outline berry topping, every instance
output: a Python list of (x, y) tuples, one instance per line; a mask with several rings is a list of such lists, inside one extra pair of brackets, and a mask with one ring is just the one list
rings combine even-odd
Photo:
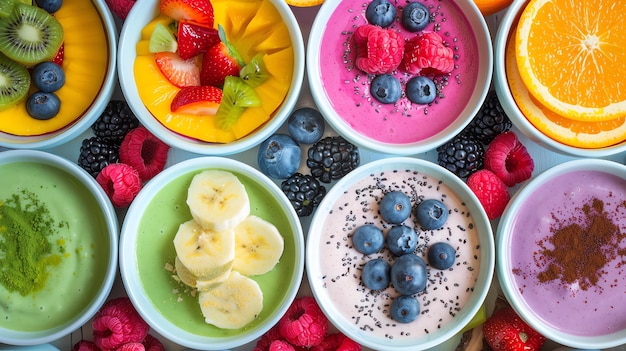
[(471, 133), (478, 139), (485, 144), (489, 144), (493, 139), (497, 135), (508, 130), (512, 127), (512, 123), (504, 111), (501, 105), (495, 90), (491, 90), (487, 95), (485, 100), (477, 113), (466, 128)]
[(430, 13), (428, 9), (423, 3), (417, 2), (412, 2), (406, 5), (402, 11), (401, 22), (405, 29), (411, 32), (418, 32), (426, 28), (430, 21)]
[(302, 144), (312, 144), (320, 140), (325, 130), (325, 122), (320, 112), (313, 108), (307, 107), (303, 107), (293, 111), (288, 120), (287, 125), (288, 131), (294, 140)]
[(411, 200), (403, 191), (391, 191), (386, 193), (380, 201), (379, 210), (380, 214), (385, 221), (395, 224), (399, 224), (405, 221), (410, 216), (411, 210)]
[(45, 61), (36, 65), (31, 72), (33, 86), (43, 92), (54, 92), (60, 89), (65, 83), (65, 74), (61, 66), (51, 61)]
[(311, 347), (308, 351), (360, 351), (363, 349), (360, 345), (343, 334), (339, 332), (335, 333), (327, 334), (323, 341), (319, 344)]
[(141, 317), (135, 309), (128, 297), (120, 297), (107, 301), (96, 314), (92, 323), (94, 344), (102, 350), (113, 350), (127, 343), (141, 343), (148, 334), (150, 327)]
[(178, 53), (182, 59), (188, 59), (200, 54), (204, 54), (207, 50), (220, 42), (220, 40), (217, 29), (210, 27), (201, 26), (187, 21), (182, 21), (178, 23), (177, 39), (178, 45)]
[(381, 258), (376, 258), (366, 262), (362, 269), (361, 276), (361, 280), (364, 285), (369, 289), (374, 290), (381, 290), (387, 288), (390, 282), (390, 277), (391, 265), (385, 260)]
[(415, 76), (410, 79), (407, 83), (405, 88), (406, 96), (411, 102), (422, 105), (425, 105), (433, 102), (437, 95), (437, 90), (435, 84), (433, 80), (425, 76)]
[(314, 298), (310, 296), (303, 296), (295, 300), (278, 323), (279, 332), (282, 337), (293, 345), (298, 346), (308, 347), (319, 344), (323, 340), (328, 328), (328, 321)]
[(96, 178), (96, 180), (104, 190), (114, 206), (120, 208), (124, 208), (129, 206), (139, 192), (142, 186), (142, 183), (138, 173), (134, 168), (127, 164), (123, 163), (112, 163), (103, 168)]
[(103, 141), (115, 145), (119, 146), (127, 133), (131, 130), (139, 126), (139, 122), (134, 114), (125, 100), (110, 100), (105, 109), (91, 127), (93, 133)]
[(254, 347), (253, 351), (269, 351), (269, 348), (272, 342), (276, 340), (284, 340), (280, 334), (278, 327), (278, 323), (276, 325), (269, 329), (266, 333), (261, 336)]
[(426, 199), (417, 205), (415, 212), (417, 220), (421, 227), (426, 230), (435, 230), (441, 228), (445, 223), (447, 219), (449, 210), (445, 204), (438, 200), (434, 199)]
[(100, 350), (92, 341), (84, 340), (80, 340), (73, 345), (72, 351), (100, 351)]
[(172, 112), (189, 114), (207, 116), (212, 116), (216, 114), (222, 99), (222, 89), (212, 86), (191, 86), (181, 88), (172, 100), (170, 108)]
[(273, 178), (282, 179), (286, 179), (293, 175), (298, 170), (302, 153), (299, 146), (289, 135), (283, 134), (274, 134), (260, 144), (257, 157), (257, 162), (260, 169), (263, 173)]
[(294, 347), (291, 344), (284, 340), (276, 340), (272, 341), (269, 347), (269, 351), (295, 351)]
[(409, 323), (415, 320), (418, 316), (420, 311), (420, 307), (419, 303), (416, 298), (408, 295), (400, 295), (393, 299), (390, 308), (390, 313), (392, 318), (396, 321), (402, 323)]
[(397, 12), (396, 8), (390, 2), (386, 0), (374, 0), (367, 6), (365, 14), (366, 18), (370, 24), (378, 26), (385, 28), (389, 26), (394, 22), (396, 18)]
[(475, 138), (469, 133), (460, 133), (449, 141), (437, 148), (438, 156), (438, 163), (461, 178), (466, 178), (471, 174), (483, 168), (484, 158), (484, 147), (482, 143)]
[(117, 163), (119, 160), (118, 146), (106, 142), (97, 136), (83, 139), (81, 146), (77, 164), (95, 178), (103, 168), (110, 164)]
[(357, 28), (352, 37), (352, 40), (355, 52), (355, 65), (361, 70), (369, 74), (381, 74), (390, 73), (398, 67), (402, 61), (405, 44), (404, 38), (399, 34), (391, 30), (384, 29), (375, 25), (367, 24)]
[(313, 144), (308, 150), (306, 164), (310, 169), (313, 176), (323, 183), (329, 183), (333, 180), (338, 180), (359, 166), (360, 162), (360, 156), (358, 147), (347, 141), (342, 136), (328, 136)]
[(429, 246), (427, 257), (428, 257), (428, 262), (430, 266), (436, 269), (443, 270), (451, 268), (455, 261), (456, 251), (450, 244), (443, 242), (438, 242)]
[(239, 72), (242, 66), (234, 55), (230, 51), (226, 44), (220, 41), (219, 43), (210, 47), (204, 55), (202, 62), (200, 74), (200, 80), (202, 85), (209, 85), (219, 87), (223, 85), (226, 77), (229, 76), (239, 76)]
[(51, 61), (62, 67), (63, 66), (65, 49), (64, 48), (64, 43), (62, 43), (55, 56)]
[(378, 101), (384, 104), (393, 104), (401, 97), (402, 93), (402, 88), (400, 82), (397, 78), (390, 74), (383, 74), (375, 77), (372, 81), (370, 87), (370, 94)]
[(411, 38), (406, 40), (403, 60), (401, 66), (402, 69), (411, 74), (419, 74), (423, 75), (432, 74), (438, 75), (450, 73), (454, 68), (454, 55), (453, 50), (444, 43), (442, 38), (437, 32), (421, 32)]
[(38, 91), (32, 94), (27, 98), (26, 105), (26, 109), (29, 115), (34, 118), (40, 120), (48, 120), (54, 117), (59, 113), (61, 106), (61, 102), (58, 96), (54, 93)]
[(378, 252), (383, 247), (385, 239), (382, 230), (376, 226), (372, 224), (366, 224), (358, 227), (353, 233), (352, 238), (352, 242), (355, 249), (359, 252), (363, 254), (368, 255)]
[(145, 351), (145, 348), (143, 344), (138, 342), (129, 342), (131, 343), (127, 343), (116, 349), (116, 351)]
[(169, 82), (178, 87), (193, 86), (200, 86), (200, 69), (198, 63), (198, 56), (185, 60), (180, 57), (177, 53), (165, 52), (155, 53), (155, 63), (161, 72)]
[(310, 175), (306, 175), (296, 172), (281, 183), (281, 189), (285, 194), (294, 208), (299, 217), (305, 217), (311, 215), (320, 203), (326, 194), (326, 188)]
[(50, 13), (52, 13), (56, 12), (61, 8), (63, 1), (61, 0), (35, 0), (36, 5)]
[(426, 264), (422, 258), (414, 254), (410, 253), (401, 256), (397, 258), (391, 268), (390, 274), (391, 278), (391, 283), (397, 292), (403, 295), (412, 295), (422, 291), (426, 288), (428, 274)]
[(520, 318), (510, 306), (506, 306), (496, 310), (484, 323), (482, 327), (485, 340), (490, 347), (495, 351), (539, 351), (547, 339), (536, 331)]
[(178, 21), (182, 21), (185, 20), (203, 25), (207, 27), (213, 27), (214, 23), (214, 10), (210, 0), (160, 0), (160, 12), (164, 15), (168, 16)]
[(152, 134), (145, 128), (145, 127), (141, 126), (134, 129), (127, 134), (121, 144), (119, 152), (120, 161), (129, 165), (136, 170), (142, 182), (148, 181), (164, 169), (168, 157), (169, 146)]
[(510, 198), (507, 185), (503, 183), (501, 179), (488, 169), (483, 169), (474, 173), (468, 177), (467, 182), (468, 186), (478, 198), (479, 201), (485, 210), (488, 217), (491, 220), (495, 219), (501, 216)]
[(165, 351), (165, 348), (161, 341), (155, 337), (148, 333), (142, 342), (144, 346), (146, 351)]
[(511, 131), (508, 131), (497, 135), (489, 145), (485, 153), (484, 167), (490, 170), (500, 178), (506, 185), (510, 187), (515, 185), (530, 178), (534, 169), (534, 162), (524, 145), (520, 142), (515, 133)]
[(388, 232), (385, 241), (387, 247), (393, 254), (397, 256), (401, 256), (405, 254), (412, 253), (416, 249), (418, 240), (418, 236), (414, 228), (404, 225), (393, 226)]

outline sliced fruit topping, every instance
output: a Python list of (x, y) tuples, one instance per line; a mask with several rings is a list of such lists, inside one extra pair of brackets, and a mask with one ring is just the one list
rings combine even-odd
[(181, 89), (172, 101), (171, 108), (172, 112), (206, 116), (212, 116), (216, 114), (222, 99), (222, 90), (213, 86), (197, 86), (193, 87), (186, 87)]
[(13, 106), (25, 99), (29, 91), (31, 79), (28, 70), (23, 66), (11, 60), (2, 54), (0, 52), (0, 111)]
[(201, 26), (187, 21), (181, 21), (178, 25), (177, 37), (178, 43), (178, 52), (181, 58), (187, 59), (206, 52), (211, 47), (220, 42), (220, 40), (217, 29), (210, 27)]
[(400, 68), (411, 74), (419, 74), (424, 75), (431, 74), (438, 75), (450, 73), (454, 68), (454, 53), (451, 47), (447, 46), (444, 42), (442, 37), (436, 32), (420, 32), (413, 37), (406, 40), (403, 60)]
[(402, 60), (405, 45), (405, 41), (403, 37), (395, 31), (386, 29), (371, 24), (367, 24), (357, 28), (353, 35), (352, 40), (355, 51), (356, 58), (355, 63), (358, 68), (369, 74), (379, 74), (390, 73), (399, 66)]
[(197, 57), (186, 60), (182, 59), (177, 53), (162, 52), (155, 54), (155, 59), (156, 65), (169, 82), (178, 87), (195, 86), (201, 85), (200, 78), (200, 71)]
[(483, 207), (490, 221), (493, 220), (501, 216), (510, 199), (510, 195), (508, 191), (508, 187), (504, 184), (500, 178), (491, 171), (486, 169), (481, 169), (470, 175), (467, 180), (467, 185), (478, 198), (479, 201)]
[(65, 46), (63, 42), (52, 60), (52, 62), (53, 62), (62, 67), (63, 67), (64, 58), (65, 54)]
[(252, 58), (246, 65), (241, 68), (239, 75), (247, 84), (253, 87), (257, 87), (263, 83), (269, 78), (269, 74), (265, 66), (264, 58), (266, 55), (262, 53), (259, 53)]
[(277, 228), (271, 223), (257, 216), (251, 215), (234, 228), (235, 236), (235, 259), (233, 265), (233, 269), (245, 275), (259, 275), (264, 274), (272, 270), (278, 263), (284, 248), (284, 240)]
[(507, 131), (496, 136), (490, 144), (485, 152), (484, 161), (484, 167), (495, 173), (506, 185), (510, 187), (515, 185), (530, 178), (534, 169), (534, 163), (532, 158), (525, 147), (519, 140), (513, 131)]
[(230, 51), (224, 43), (220, 42), (207, 50), (203, 57), (201, 66), (200, 77), (201, 84), (219, 87), (223, 86), (226, 77), (238, 75), (241, 68), (237, 59), (230, 55)]
[(239, 119), (246, 107), (256, 107), (260, 106), (262, 102), (252, 87), (243, 81), (240, 77), (228, 76), (225, 80), (222, 98), (222, 102), (220, 105), (215, 117), (215, 123), (218, 128), (224, 130), (230, 130)]
[(161, 0), (160, 5), (160, 13), (170, 17), (178, 21), (186, 20), (210, 27), (212, 27), (214, 23), (214, 10), (212, 4), (209, 0)]
[(169, 28), (160, 23), (157, 23), (151, 35), (149, 42), (149, 52), (153, 53), (164, 52), (170, 52), (175, 53), (178, 49), (178, 42)]
[(170, 147), (151, 133), (144, 126), (139, 126), (128, 133), (124, 138), (120, 146), (119, 155), (120, 161), (130, 165), (137, 170), (142, 182), (150, 180), (164, 169), (168, 156), (168, 152)]

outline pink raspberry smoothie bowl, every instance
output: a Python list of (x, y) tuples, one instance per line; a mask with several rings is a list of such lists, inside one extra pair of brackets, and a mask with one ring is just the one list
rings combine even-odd
[[(492, 74), (492, 49), (490, 35), (483, 16), (472, 1), (425, 0), (385, 0), (351, 0), (347, 1), (329, 0), (322, 5), (313, 24), (307, 47), (307, 73), (312, 94), (316, 104), (330, 125), (340, 134), (359, 146), (392, 155), (411, 155), (435, 149), (461, 131), (470, 121), (486, 97)], [(425, 12), (421, 15), (424, 19), (420, 28), (409, 28), (404, 20), (416, 2)], [(382, 24), (368, 14), (375, 5), (391, 12), (388, 22)]]

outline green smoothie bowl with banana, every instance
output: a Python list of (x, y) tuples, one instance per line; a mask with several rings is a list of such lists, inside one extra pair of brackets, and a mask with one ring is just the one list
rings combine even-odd
[(153, 329), (175, 343), (195, 350), (219, 350), (233, 348), (249, 343), (268, 331), (286, 311), (298, 292), (304, 269), (304, 241), (302, 228), (297, 216), (289, 201), (275, 183), (253, 167), (232, 159), (206, 156), (189, 159), (167, 168), (144, 186), (129, 208), (122, 227), (120, 239), (120, 272), (127, 293), (137, 310)]

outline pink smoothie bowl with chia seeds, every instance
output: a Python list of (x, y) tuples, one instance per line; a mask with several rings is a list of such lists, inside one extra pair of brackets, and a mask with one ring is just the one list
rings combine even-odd
[[(485, 98), (491, 82), (493, 58), (491, 39), (485, 20), (472, 0), (388, 0), (396, 9), (397, 15), (395, 21), (385, 29), (398, 33), (405, 41), (423, 33), (437, 33), (442, 39), (444, 45), (452, 50), (454, 68), (449, 73), (434, 73), (424, 70), (417, 73), (409, 73), (401, 66), (389, 73), (399, 80), (402, 92), (399, 99), (392, 103), (381, 103), (373, 97), (370, 90), (371, 82), (379, 74), (369, 74), (356, 67), (356, 52), (353, 35), (358, 28), (368, 24), (366, 9), (373, 0), (327, 0), (321, 7), (314, 21), (308, 41), (307, 54), (307, 74), (313, 98), (320, 111), (333, 129), (350, 141), (362, 147), (391, 155), (406, 156), (430, 151), (443, 144), (461, 131), (477, 112)], [(424, 75), (433, 80), (436, 92), (434, 100), (426, 104), (413, 103), (406, 95), (406, 83), (416, 75)], [(410, 32), (401, 24), (401, 14), (407, 3), (419, 1), (429, 9), (429, 22), (425, 28), (417, 32)]]
[(527, 323), (549, 339), (566, 346), (579, 349), (606, 349), (626, 343), (626, 317), (623, 307), (626, 303), (626, 206), (626, 166), (617, 162), (598, 159), (577, 159), (556, 166), (542, 173), (528, 183), (514, 195), (500, 220), (496, 233), (497, 273), (503, 293), (514, 309)]

